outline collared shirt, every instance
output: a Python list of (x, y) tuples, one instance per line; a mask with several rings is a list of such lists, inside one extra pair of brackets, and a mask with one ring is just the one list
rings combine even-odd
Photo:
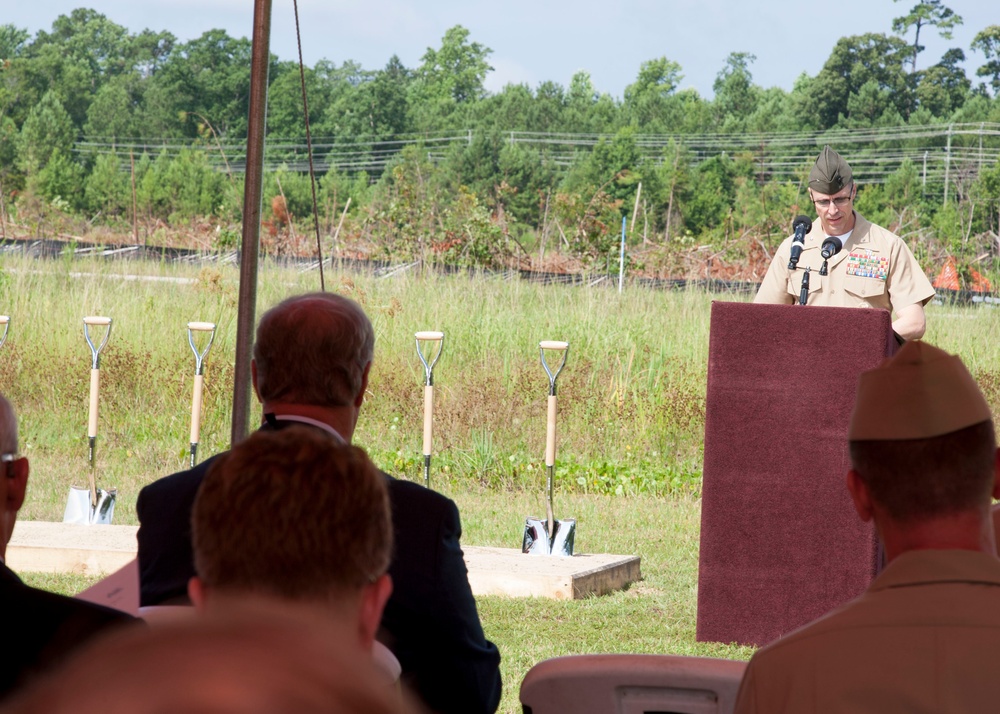
[(901, 712), (914, 713), (986, 712), (1000, 709), (1000, 684), (995, 657), (1000, 648), (1000, 559), (984, 553), (960, 550), (923, 550), (905, 552), (888, 564), (862, 596), (758, 651), (748, 664), (735, 711), (739, 714), (755, 712), (807, 714), (811, 712), (862, 714)]
[(313, 426), (321, 429), (332, 435), (340, 442), (344, 444), (348, 443), (334, 428), (324, 422), (307, 417), (298, 415), (286, 414), (271, 414), (264, 416), (269, 416), (279, 422), (297, 422)]
[(885, 229), (870, 222), (855, 211), (855, 224), (841, 250), (827, 261), (828, 276), (819, 275), (824, 261), (821, 255), (822, 243), (827, 237), (818, 219), (807, 235), (796, 270), (788, 270), (792, 238), (786, 238), (778, 249), (754, 299), (755, 303), (778, 304), (798, 304), (803, 278), (808, 268), (809, 276), (807, 304), (837, 307), (873, 307), (898, 312), (903, 308), (916, 304), (925, 305), (936, 293), (913, 255), (902, 239)]

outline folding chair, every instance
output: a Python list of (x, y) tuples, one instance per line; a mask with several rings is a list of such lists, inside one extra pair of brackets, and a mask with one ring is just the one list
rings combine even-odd
[(542, 661), (530, 669), (521, 685), (520, 698), (524, 714), (553, 714), (570, 712), (576, 714), (730, 714), (734, 708), (736, 695), (747, 663), (733, 660), (667, 655), (597, 654), (559, 657)]

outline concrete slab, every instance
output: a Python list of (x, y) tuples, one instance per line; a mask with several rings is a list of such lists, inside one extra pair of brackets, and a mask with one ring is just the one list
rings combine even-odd
[(556, 599), (578, 599), (591, 595), (601, 595), (620, 589), (641, 579), (640, 557), (602, 554), (577, 554), (571, 557), (526, 555), (518, 549), (463, 546), (470, 584), (475, 595), (503, 595), (513, 597), (544, 597)]
[[(636, 556), (597, 554), (579, 554), (569, 557), (527, 555), (516, 549), (463, 546), (470, 584), (474, 595), (499, 595), (511, 597), (544, 597), (556, 599), (577, 599), (592, 595), (601, 595), (620, 589), (641, 579), (640, 558)], [(137, 526), (117, 525), (87, 525), (26, 521), (18, 521), (7, 550), (7, 562), (14, 571), (33, 572), (68, 572), (94, 576), (113, 573), (135, 558)]]
[(111, 574), (136, 557), (136, 538), (137, 526), (117, 525), (88, 525), (27, 521), (17, 521), (11, 539), (8, 544), (6, 562), (14, 571), (59, 573), (66, 572), (93, 576)]

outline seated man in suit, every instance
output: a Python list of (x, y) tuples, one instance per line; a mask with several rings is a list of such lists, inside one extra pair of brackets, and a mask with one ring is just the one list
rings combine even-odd
[(1000, 465), (990, 407), (960, 359), (922, 342), (909, 342), (882, 365), (861, 375), (848, 434), (851, 465), (846, 484), (860, 519), (873, 520), (884, 547), (887, 565), (862, 596), (758, 651), (749, 662), (735, 709), (740, 713), (993, 711), (1000, 699), (1000, 684), (993, 658), (1000, 647), (1000, 562), (997, 558), (990, 504), (1000, 493)]
[[(388, 570), (394, 587), (383, 614), (379, 636), (403, 666), (401, 680), (412, 688), (433, 711), (467, 714), (495, 712), (501, 693), (498, 650), (484, 636), (469, 583), (460, 543), (461, 525), (455, 502), (417, 484), (386, 475), (394, 529), (393, 557)], [(252, 368), (252, 380), (266, 419), (262, 430), (279, 430), (293, 424), (307, 424), (349, 444), (363, 403), (373, 357), (374, 331), (366, 315), (355, 302), (330, 292), (292, 296), (266, 312), (258, 323)], [(194, 574), (189, 517), (196, 492), (213, 458), (191, 469), (165, 477), (141, 489), (137, 502), (141, 606), (187, 601), (187, 583)]]
[(0, 395), (0, 504), (0, 598), (6, 620), (0, 628), (0, 700), (34, 676), (56, 665), (89, 639), (112, 628), (136, 621), (123, 612), (26, 586), (5, 564), (6, 548), (12, 534), (18, 512), (25, 499), (29, 470), (28, 458), (18, 455), (18, 433), (16, 417), (9, 401)]
[(318, 617), (343, 623), (355, 645), (374, 655), (394, 681), (399, 675), (398, 662), (375, 638), (393, 584), (387, 572), (392, 546), (391, 516), (385, 480), (361, 449), (341, 443), (319, 430), (296, 426), (276, 432), (259, 431), (214, 461), (197, 493), (192, 512), (192, 535), (196, 576), (188, 583), (192, 603), (209, 614), (237, 609), (248, 597), (265, 596), (310, 608)]

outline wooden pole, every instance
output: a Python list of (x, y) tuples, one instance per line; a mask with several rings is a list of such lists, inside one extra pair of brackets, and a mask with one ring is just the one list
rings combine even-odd
[(254, 0), (254, 10), (247, 146), (238, 308), (231, 440), (234, 445), (242, 440), (248, 434), (248, 418), (251, 401), (251, 382), (250, 368), (255, 321), (260, 228), (262, 210), (264, 141), (265, 137), (271, 15), (271, 0)]

